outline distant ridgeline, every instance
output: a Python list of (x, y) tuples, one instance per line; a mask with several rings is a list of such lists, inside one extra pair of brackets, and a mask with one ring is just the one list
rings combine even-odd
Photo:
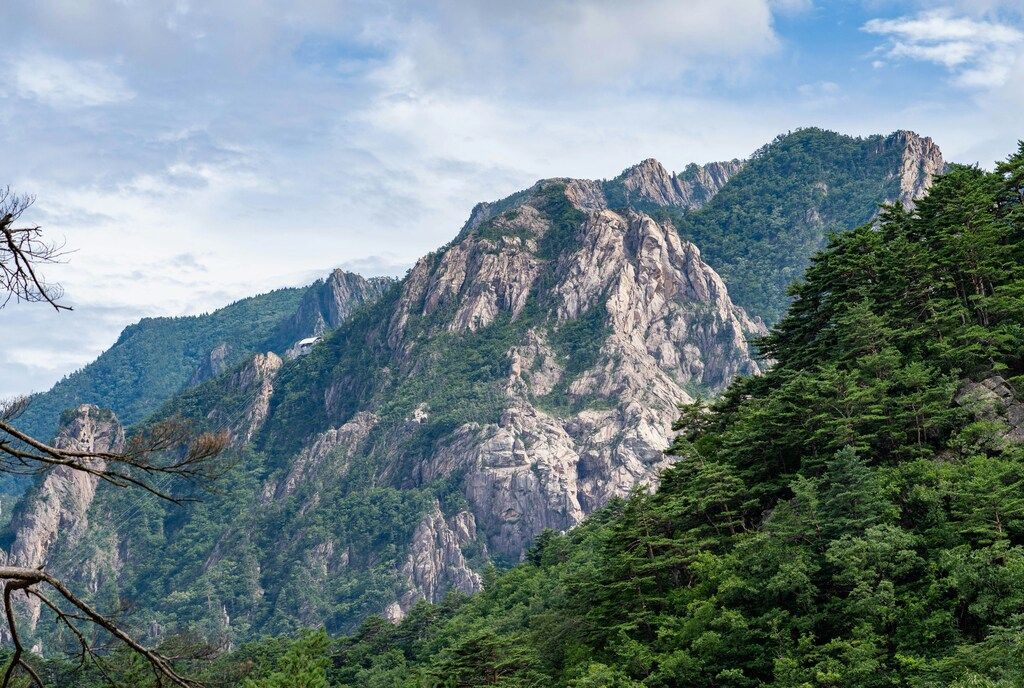
[[(45, 397), (52, 410), (86, 401), (114, 407), (123, 422), (176, 413), (232, 435), (233, 471), (204, 502), (180, 509), (103, 486), (67, 520), (89, 521), (80, 542), (48, 541), (47, 559), (90, 590), (103, 607), (133, 601), (132, 620), (144, 637), (157, 640), (182, 629), (235, 644), (257, 636), (324, 624), (332, 632), (351, 631), (373, 613), (425, 623), (443, 612), (415, 607), (419, 600), (441, 601), (449, 591), (479, 592), (491, 565), (514, 566), (546, 530), (573, 532), (565, 538), (542, 537), (598, 573), (602, 541), (584, 541), (626, 507), (620, 501), (641, 485), (653, 485), (681, 454), (669, 455), (679, 403), (721, 394), (737, 378), (766, 372), (750, 343), (786, 311), (785, 284), (801, 274), (829, 233), (872, 220), (885, 200), (910, 207), (945, 165), (934, 143), (909, 132), (858, 139), (810, 128), (782, 136), (749, 160), (690, 166), (676, 176), (651, 159), (608, 181), (551, 178), (495, 203), (480, 203), (454, 241), (419, 260), (403, 281), (369, 281), (339, 273), (304, 293), (278, 291), (199, 318), (164, 322), (171, 334), (141, 336), (144, 326)], [(16, 518), (4, 542), (37, 537), (29, 520)], [(542, 581), (531, 567), (516, 567), (506, 580)], [(637, 607), (626, 598), (605, 600), (593, 613), (618, 605)], [(644, 572), (644, 563), (609, 558), (619, 566)], [(629, 648), (648, 636), (632, 637), (628, 619), (622, 629)], [(725, 483), (741, 490), (747, 477), (724, 474)], [(709, 488), (703, 508), (713, 510), (717, 493)], [(742, 529), (756, 527), (744, 511)], [(743, 401), (728, 391), (723, 404)], [(300, 339), (322, 339), (297, 348)], [(590, 577), (571, 568), (564, 575)]]
[[(735, 302), (772, 325), (784, 314), (790, 301), (785, 290), (802, 276), (812, 255), (823, 247), (829, 235), (869, 222), (884, 202), (898, 201), (908, 207), (923, 192), (932, 176), (943, 171), (945, 165), (939, 149), (930, 141), (902, 131), (888, 137), (853, 138), (818, 129), (806, 129), (780, 137), (757, 151), (715, 196), (694, 212), (681, 211), (679, 205), (667, 205), (654, 217), (672, 219), (682, 236), (700, 247), (703, 257), (723, 277)], [(683, 176), (696, 173), (691, 166)]]
[[(369, 280), (338, 270), (327, 279), (305, 288), (281, 289), (239, 301), (210, 313), (197, 316), (146, 318), (124, 330), (114, 345), (86, 367), (64, 378), (45, 393), (35, 395), (28, 410), (18, 419), (19, 428), (48, 442), (55, 434), (62, 411), (86, 402), (113, 410), (125, 426), (144, 420), (178, 392), (237, 366), (257, 351), (273, 351), (283, 355), (297, 340), (337, 326), (353, 309), (377, 297), (391, 280), (378, 278)], [(341, 308), (334, 306), (340, 282), (349, 289), (339, 297)]]

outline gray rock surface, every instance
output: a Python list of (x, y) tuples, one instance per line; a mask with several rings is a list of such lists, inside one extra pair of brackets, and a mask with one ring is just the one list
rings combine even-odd
[(743, 167), (745, 161), (737, 160), (710, 163), (704, 166), (691, 164), (679, 175), (670, 174), (657, 160), (647, 159), (626, 171), (611, 183), (620, 183), (625, 192), (626, 200), (630, 202), (646, 202), (664, 206), (675, 206), (692, 209), (698, 208), (708, 201), (724, 186), (727, 181)]
[(393, 621), (400, 621), (417, 602), (424, 599), (431, 602), (439, 602), (450, 590), (456, 590), (469, 594), (483, 589), (480, 575), (469, 567), (463, 552), (464, 547), (477, 541), (476, 523), (473, 514), (467, 511), (462, 511), (449, 518), (445, 518), (436, 500), (432, 508), (423, 518), (416, 529), (406, 558), (401, 568), (401, 575), (407, 587), (401, 597), (386, 608), (384, 615)]
[[(0, 551), (0, 559), (4, 565), (34, 568), (48, 564), (52, 552), (57, 546), (66, 551), (73, 549), (83, 539), (89, 524), (88, 513), (97, 491), (98, 477), (63, 466), (59, 466), (50, 470), (19, 505), (12, 517), (10, 528), (13, 539), (7, 552)], [(124, 449), (125, 434), (113, 412), (86, 404), (65, 415), (53, 445), (60, 449), (92, 453), (112, 453)], [(23, 603), (30, 632), (36, 626), (40, 612), (40, 601), (35, 598), (27, 598)], [(102, 468), (102, 459), (93, 459), (86, 462), (91, 468)]]
[(930, 137), (922, 137), (911, 131), (901, 130), (886, 138), (883, 145), (898, 147), (901, 151), (901, 161), (899, 173), (899, 201), (908, 209), (925, 194), (935, 176), (944, 172), (946, 167), (941, 151)]
[(1019, 399), (1007, 381), (999, 375), (993, 375), (979, 382), (967, 381), (961, 386), (955, 397), (955, 401), (973, 414), (977, 420), (992, 422), (998, 426), (996, 442), (1001, 445), (1008, 442), (1019, 443), (1024, 441), (1024, 404)]

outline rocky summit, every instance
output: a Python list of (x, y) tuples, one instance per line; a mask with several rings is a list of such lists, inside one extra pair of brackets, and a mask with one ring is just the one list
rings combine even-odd
[[(667, 454), (680, 404), (718, 393), (738, 376), (759, 376), (770, 363), (758, 357), (753, 341), (767, 333), (764, 316), (774, 310), (739, 306), (698, 237), (737, 281), (746, 274), (781, 276), (843, 222), (872, 220), (881, 201), (913, 204), (944, 165), (933, 142), (906, 132), (857, 140), (811, 129), (784, 137), (744, 161), (691, 165), (676, 174), (648, 159), (609, 181), (550, 178), (499, 201), (478, 204), (453, 242), (418, 261), (402, 281), (368, 280), (339, 271), (289, 300), (232, 350), (210, 338), (177, 391), (156, 414), (190, 417), (197, 427), (230, 431), (234, 467), (217, 491), (184, 510), (93, 484), (68, 501), (56, 472), (26, 496), (10, 529), (9, 557), (46, 557), (52, 538), (69, 538), (92, 553), (85, 562), (64, 560), (64, 575), (89, 582), (95, 597), (111, 602), (127, 596), (148, 600), (134, 612), (139, 628), (157, 638), (184, 627), (230, 643), (262, 633), (324, 623), (331, 630), (348, 629), (371, 613), (400, 620), (418, 600), (438, 601), (450, 591), (477, 592), (486, 566), (519, 562), (540, 532), (569, 530), (614, 499), (658, 485), (660, 473), (676, 458)], [(805, 252), (742, 262), (724, 248), (753, 246), (754, 230), (719, 219), (759, 217), (741, 210), (765, 201), (753, 194), (762, 187), (778, 190), (767, 212), (795, 222), (773, 229)], [(823, 190), (821, 168), (844, 169), (846, 176)], [(89, 527), (52, 528), (66, 511)], [(789, 188), (773, 177), (781, 169), (797, 169)]]

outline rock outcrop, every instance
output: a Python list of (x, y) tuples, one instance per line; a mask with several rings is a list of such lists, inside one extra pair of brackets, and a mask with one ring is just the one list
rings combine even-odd
[(283, 363), (282, 359), (271, 351), (266, 353), (257, 354), (235, 371), (223, 386), (225, 403), (217, 405), (207, 413), (207, 419), (216, 427), (227, 429), (231, 437), (231, 445), (241, 446), (249, 442), (262, 426), (268, 415), (270, 402), (274, 390), (273, 383)]
[(401, 578), (406, 588), (401, 597), (386, 608), (384, 615), (395, 622), (401, 620), (417, 601), (424, 600), (437, 603), (449, 591), (456, 590), (469, 594), (482, 590), (482, 580), (479, 574), (470, 568), (462, 549), (477, 542), (477, 530), (473, 513), (462, 511), (449, 518), (444, 517), (439, 503), (435, 501), (432, 508), (423, 518), (416, 529), (406, 558), (400, 569)]
[(699, 208), (713, 197), (733, 175), (743, 168), (744, 161), (736, 159), (724, 162), (716, 162), (703, 165), (689, 164), (680, 175), (670, 174), (658, 160), (648, 159), (628, 169), (610, 183), (611, 188), (622, 187), (626, 203), (649, 203), (662, 206), (674, 206), (690, 209)]
[(355, 415), (352, 420), (337, 428), (333, 428), (317, 435), (298, 455), (281, 478), (273, 483), (268, 485), (264, 491), (264, 502), (284, 499), (294, 494), (298, 486), (312, 475), (316, 475), (320, 480), (340, 481), (344, 479), (349, 465), (349, 459), (357, 452), (361, 450), (366, 439), (379, 420), (373, 413), (361, 412)]
[(187, 386), (193, 386), (214, 378), (226, 371), (228, 367), (227, 359), (232, 349), (227, 343), (221, 343), (213, 348), (209, 353), (206, 358), (193, 375)]
[(357, 274), (336, 268), (325, 280), (315, 283), (305, 294), (295, 314), (284, 322), (279, 328), (283, 333), (278, 338), (286, 338), (293, 342), (308, 337), (319, 336), (340, 326), (350, 315), (361, 307), (376, 300), (394, 283), (393, 279), (386, 277), (365, 278)]
[[(718, 390), (738, 374), (757, 374), (760, 370), (747, 341), (767, 330), (732, 303), (719, 276), (701, 260), (698, 248), (680, 239), (674, 228), (635, 211), (613, 212), (591, 198), (576, 206), (582, 219), (568, 250), (551, 263), (538, 254), (551, 223), (536, 206), (551, 188), (545, 184), (477, 233), (470, 233), (435, 262), (425, 261), (415, 267), (402, 294), (389, 337), (401, 350), (402, 326), (412, 313), (425, 317), (447, 306), (453, 314), (445, 327), (459, 332), (491, 325), (499, 315), (520, 319), (539, 276), (546, 271), (545, 314), (508, 353), (512, 372), (506, 384), (506, 409), (497, 424), (465, 424), (415, 469), (425, 482), (456, 473), (465, 475), (465, 495), (494, 555), (515, 560), (544, 528), (568, 529), (613, 497), (626, 495), (636, 484), (654, 485), (667, 460), (663, 453), (670, 441), (678, 404), (690, 400), (688, 389)], [(595, 312), (602, 325), (603, 342), (592, 364), (568, 376), (570, 361), (562, 360), (547, 340), (565, 326)], [(562, 383), (565, 404), (577, 412), (558, 412), (546, 407), (545, 400)]]
[[(88, 514), (96, 494), (98, 478), (85, 472), (59, 466), (49, 471), (23, 499), (13, 516), (9, 531), (13, 537), (7, 552), (0, 552), (0, 558), (5, 565), (34, 568), (48, 564), (52, 550), (58, 546), (65, 551), (73, 549), (83, 538), (89, 525)], [(125, 440), (124, 432), (114, 413), (91, 405), (82, 405), (65, 414), (53, 445), (60, 449), (92, 453), (108, 453), (122, 451)], [(24, 604), (30, 631), (38, 621), (40, 606), (38, 599), (28, 598)], [(91, 459), (86, 462), (92, 468), (102, 468), (102, 459)]]
[(1024, 442), (1024, 405), (1006, 380), (998, 375), (993, 375), (979, 382), (967, 381), (961, 386), (955, 397), (955, 401), (971, 413), (977, 420), (991, 422), (995, 427), (995, 445)]
[(922, 137), (912, 131), (900, 130), (885, 139), (883, 145), (889, 149), (896, 149), (901, 152), (900, 167), (898, 172), (899, 186), (898, 200), (908, 209), (927, 192), (935, 176), (944, 172), (946, 167), (941, 151), (930, 137)]

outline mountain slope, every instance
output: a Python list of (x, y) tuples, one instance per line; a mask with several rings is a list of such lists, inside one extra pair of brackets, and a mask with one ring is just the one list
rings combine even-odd
[(777, 322), (789, 304), (785, 289), (802, 275), (815, 251), (823, 247), (829, 234), (870, 222), (883, 202), (900, 202), (908, 208), (927, 188), (934, 175), (945, 169), (941, 153), (932, 140), (903, 130), (885, 137), (854, 138), (818, 129), (805, 129), (780, 137), (757, 152), (706, 205), (693, 212), (679, 212), (686, 207), (668, 194), (649, 193), (651, 201), (666, 208), (656, 216), (672, 218), (683, 237), (699, 246), (708, 261), (724, 279), (737, 303), (769, 323)]
[[(479, 590), (484, 561), (516, 561), (534, 536), (546, 528), (568, 529), (613, 497), (625, 495), (637, 484), (657, 482), (678, 402), (699, 390), (713, 393), (736, 375), (760, 372), (745, 341), (765, 330), (731, 303), (723, 283), (674, 229), (637, 212), (607, 210), (599, 182), (550, 180), (538, 183), (500, 214), (478, 214), (457, 243), (419, 261), (407, 278), (301, 358), (283, 364), (263, 355), (178, 397), (165, 409), (232, 432), (240, 464), (224, 490), (186, 514), (151, 503), (147, 518), (126, 523), (114, 516), (126, 508), (121, 494), (108, 490), (93, 504), (95, 526), (82, 549), (97, 548), (88, 564), (117, 585), (105, 594), (152, 601), (144, 616), (154, 624), (196, 625), (206, 633), (234, 638), (318, 622), (342, 630), (374, 611), (401, 617), (419, 598), (438, 599), (450, 589)], [(110, 557), (111, 543), (130, 556)]]
[(331, 686), (450, 684), (469, 686), (729, 686), (793, 688), (800, 686), (1014, 686), (1020, 684), (1024, 555), (1024, 405), (1022, 401), (1024, 312), (1024, 143), (997, 174), (955, 166), (910, 215), (898, 207), (884, 214), (879, 228), (865, 227), (837, 238), (815, 258), (794, 304), (765, 343), (778, 364), (765, 375), (736, 382), (711, 409), (686, 408), (674, 451), (681, 461), (667, 471), (657, 494), (640, 493), (612, 504), (569, 534), (544, 533), (521, 566), (490, 578), (482, 594), (417, 608), (397, 627), (371, 619), (357, 634), (311, 653), (300, 640), (291, 649), (307, 660), (329, 651)]
[[(229, 641), (324, 622), (332, 631), (347, 629), (372, 612), (401, 618), (418, 599), (438, 600), (449, 590), (476, 591), (486, 562), (515, 563), (544, 529), (564, 530), (641, 485), (654, 485), (673, 460), (662, 453), (672, 440), (677, 404), (720, 392), (737, 376), (763, 372), (747, 341), (766, 332), (763, 323), (733, 303), (719, 275), (666, 218), (682, 222), (705, 210), (746, 175), (759, 174), (755, 162), (714, 163), (671, 176), (655, 161), (646, 161), (608, 182), (552, 178), (495, 203), (479, 204), (454, 242), (419, 261), (407, 277), (350, 318), (303, 357), (283, 363), (271, 350), (171, 398), (161, 412), (188, 415), (200, 425), (231, 431), (237, 465), (220, 492), (185, 512), (103, 489), (91, 507), (90, 532), (81, 548), (94, 554), (67, 575), (106, 582), (95, 591), (111, 605), (121, 599), (145, 600), (137, 618), (150, 635), (185, 626)], [(870, 218), (875, 204), (853, 183), (835, 192)], [(901, 168), (870, 168), (861, 181), (873, 189)], [(300, 319), (308, 325), (330, 310), (311, 297), (316, 317)], [(805, 203), (805, 196), (793, 193), (786, 202)], [(735, 195), (737, 209), (751, 201)]]
[(145, 419), (179, 391), (234, 367), (256, 351), (272, 350), (282, 354), (297, 340), (337, 327), (355, 308), (378, 297), (390, 282), (387, 278), (366, 279), (337, 269), (329, 278), (302, 289), (283, 289), (244, 299), (207, 314), (173, 318), (146, 318), (126, 328), (112, 347), (92, 363), (55, 384), (49, 391), (34, 396), (30, 407), (19, 420), (20, 426), (35, 436), (49, 439), (55, 434), (60, 413), (85, 402), (112, 409), (127, 426)]

